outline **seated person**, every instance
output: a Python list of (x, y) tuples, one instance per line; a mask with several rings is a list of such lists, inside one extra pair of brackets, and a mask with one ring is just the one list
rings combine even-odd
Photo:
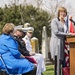
[(1, 41), (0, 39), (0, 54), (2, 55), (3, 61), (4, 61), (6, 66), (5, 67), (1, 60), (0, 61), (0, 66), (3, 70), (5, 68), (8, 74), (15, 74), (30, 75), (36, 75), (36, 66), (32, 63), (30, 62), (26, 59), (25, 58), (19, 51), (18, 48), (18, 44), (16, 40), (11, 36), (13, 36), (14, 28), (15, 27), (14, 24), (10, 23), (9, 23), (5, 24), (5, 26), (3, 28), (2, 33), (3, 33), (0, 37)]
[[(33, 53), (35, 54), (31, 57), (35, 58), (35, 59), (37, 62), (38, 63), (37, 68), (37, 74), (35, 75), (42, 75), (40, 74), (46, 70), (45, 66), (44, 59), (42, 55), (43, 54), (37, 53)], [(32, 36), (33, 32), (33, 28), (29, 28), (26, 33), (26, 36), (22, 39), (24, 40), (26, 45), (26, 49), (30, 52), (32, 52), (32, 48), (30, 40)]]
[(19, 50), (21, 53), (22, 54), (25, 56), (29, 56), (34, 55), (34, 52), (29, 52), (26, 48), (24, 40), (22, 39), (25, 35), (23, 31), (24, 30), (16, 29), (14, 33), (14, 37), (17, 42), (18, 42), (19, 46), (18, 45), (19, 49)]
[(16, 41), (17, 41), (19, 46), (18, 47), (18, 48), (22, 55), (23, 54), (25, 56), (30, 56), (29, 51), (26, 49), (24, 41), (22, 39), (24, 36), (23, 31), (19, 29), (18, 29), (14, 31), (14, 37)]
[(34, 52), (30, 52), (26, 49), (25, 44), (25, 43), (22, 38), (24, 37), (24, 33), (21, 29), (17, 29), (16, 31), (15, 29), (14, 36), (15, 40), (17, 41), (19, 46), (18, 47), (20, 52), (22, 52), (20, 53), (24, 55), (26, 59), (27, 59), (31, 62), (35, 64), (37, 64), (36, 60), (31, 56), (34, 55)]

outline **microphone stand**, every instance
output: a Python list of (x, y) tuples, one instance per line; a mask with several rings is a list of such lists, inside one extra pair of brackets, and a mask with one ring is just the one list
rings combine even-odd
[(75, 21), (71, 19), (69, 19), (70, 21), (74, 23), (75, 26)]

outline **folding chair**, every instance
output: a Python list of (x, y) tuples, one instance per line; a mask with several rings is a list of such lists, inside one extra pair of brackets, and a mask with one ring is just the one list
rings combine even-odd
[[(0, 59), (2, 62), (5, 68), (6, 69), (1, 69), (1, 71), (6, 72), (8, 73), (7, 67), (3, 59), (1, 53), (0, 55)], [(7, 74), (5, 73), (5, 75), (23, 75), (21, 74)], [(3, 73), (3, 75), (4, 75), (4, 74)]]

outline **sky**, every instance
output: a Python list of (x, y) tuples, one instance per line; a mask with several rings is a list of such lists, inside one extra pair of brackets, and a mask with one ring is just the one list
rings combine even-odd
[[(68, 6), (69, 5), (72, 7), (69, 7), (69, 10), (73, 12), (72, 13), (75, 17), (74, 12), (75, 14), (75, 0), (66, 0), (65, 4)], [(7, 0), (0, 0), (0, 7), (4, 7), (5, 4), (9, 5), (10, 4), (15, 2), (15, 0), (9, 0), (11, 1)], [(35, 0), (26, 0), (27, 2), (29, 4), (34, 4), (35, 7), (36, 5)], [(49, 5), (48, 1), (51, 1), (49, 0), (44, 0), (43, 2), (48, 8), (49, 6)], [(19, 4), (23, 3), (21, 4), (25, 3), (22, 1), (26, 1), (24, 0), (19, 0)], [(42, 5), (42, 9), (43, 8), (47, 10), (49, 10), (49, 9)], [(64, 0), (62, 0), (62, 1), (63, 1)], [(73, 10), (72, 11), (72, 9), (73, 9)]]
[[(74, 20), (75, 18), (75, 0), (66, 0), (66, 4), (69, 5), (71, 5), (72, 8), (68, 8), (73, 12), (71, 13), (73, 18)], [(74, 10), (72, 10), (72, 9), (73, 9)]]
[(66, 4), (71, 4), (74, 9), (75, 7), (75, 0), (66, 0)]
[[(4, 4), (10, 4), (9, 0), (0, 0), (0, 7), (4, 6)], [(75, 6), (75, 0), (66, 0), (66, 4), (71, 4), (72, 7), (75, 8), (74, 4)], [(35, 0), (27, 0), (27, 2), (32, 3), (30, 2), (35, 3)], [(20, 2), (18, 3), (23, 3), (24, 0), (19, 0)], [(14, 0), (10, 0), (10, 1), (14, 3)], [(50, 0), (46, 0), (44, 1), (48, 1)]]
[[(75, 6), (74, 7), (75, 4), (75, 0), (66, 0), (66, 4), (71, 4), (74, 8)], [(0, 8), (2, 5), (3, 7), (5, 3), (8, 4), (9, 4), (9, 0), (4, 0), (0, 0)], [(31, 1), (33, 0), (26, 0), (29, 2), (33, 2), (33, 4), (35, 0)], [(24, 0), (19, 0), (21, 4)], [(14, 0), (10, 0), (12, 2), (14, 2)], [(50, 0), (46, 0), (44, 1), (48, 1)]]

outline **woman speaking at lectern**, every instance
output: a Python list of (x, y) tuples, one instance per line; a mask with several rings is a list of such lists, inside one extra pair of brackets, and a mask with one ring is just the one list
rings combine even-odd
[[(65, 7), (59, 7), (58, 11), (58, 15), (57, 18), (54, 18), (51, 23), (51, 34), (50, 47), (51, 57), (54, 61), (55, 59), (55, 75), (60, 75), (61, 73), (61, 64), (64, 59), (64, 48), (66, 35), (68, 28), (67, 30), (67, 25), (65, 23), (65, 18), (67, 15), (67, 11)], [(70, 36), (71, 34), (70, 32), (70, 34), (68, 33)]]

